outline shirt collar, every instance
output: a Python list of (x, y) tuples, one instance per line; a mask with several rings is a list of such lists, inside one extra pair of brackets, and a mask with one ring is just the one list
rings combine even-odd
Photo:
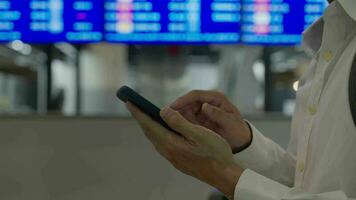
[(324, 27), (324, 23), (323, 18), (320, 18), (310, 26), (303, 34), (302, 48), (308, 55), (312, 57), (320, 48), (322, 43), (322, 38)]
[(356, 22), (356, 0), (337, 0), (337, 1), (330, 4), (326, 10), (323, 17), (320, 18), (314, 23), (303, 33), (303, 37), (302, 46), (304, 50), (308, 55), (313, 56), (320, 48), (322, 43), (322, 39), (324, 30), (325, 20), (329, 20), (334, 18), (334, 17), (342, 12), (340, 12), (342, 9), (345, 14), (342, 15), (348, 18), (347, 16), (351, 16), (350, 17), (348, 21), (352, 21), (355, 20)]
[(349, 16), (355, 20), (356, 20), (356, 1), (354, 0), (338, 0), (339, 2), (348, 14)]

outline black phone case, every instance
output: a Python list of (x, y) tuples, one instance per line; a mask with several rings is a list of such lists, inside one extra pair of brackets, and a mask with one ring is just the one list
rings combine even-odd
[(160, 113), (160, 109), (149, 101), (140, 95), (128, 86), (122, 86), (117, 92), (117, 97), (124, 102), (128, 101), (136, 106), (142, 111), (148, 115), (154, 120), (162, 125), (162, 126), (171, 131), (175, 131), (174, 130), (170, 128), (166, 122), (161, 118)]

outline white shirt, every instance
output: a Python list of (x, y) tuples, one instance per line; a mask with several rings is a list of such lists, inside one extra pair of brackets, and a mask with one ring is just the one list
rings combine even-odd
[(309, 53), (313, 53), (314, 57), (310, 67), (300, 80), (300, 87), (297, 93), (297, 104), (292, 124), (291, 140), (287, 152), (271, 140), (265, 137), (253, 126), (253, 141), (250, 147), (244, 151), (236, 155), (236, 160), (246, 169), (240, 178), (235, 190), (235, 200), (356, 200), (356, 129), (350, 109), (348, 91), (348, 84), (350, 71), (356, 52), (356, 0), (341, 0), (333, 3), (327, 8), (323, 17), (304, 33), (304, 46)]

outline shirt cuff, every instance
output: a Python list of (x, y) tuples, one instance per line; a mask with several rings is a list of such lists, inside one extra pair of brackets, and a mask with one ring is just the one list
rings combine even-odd
[(270, 147), (271, 143), (269, 139), (262, 135), (259, 130), (250, 123), (249, 124), (250, 126), (252, 131), (253, 139), (251, 144), (248, 148), (243, 151), (239, 153), (234, 155), (234, 158), (242, 168), (249, 168), (255, 171), (264, 171), (268, 165), (271, 161), (267, 158), (269, 157), (267, 151)]
[(237, 200), (271, 200), (282, 199), (285, 194), (291, 189), (279, 183), (265, 177), (251, 170), (246, 169), (241, 176), (236, 186), (235, 190), (234, 199)]

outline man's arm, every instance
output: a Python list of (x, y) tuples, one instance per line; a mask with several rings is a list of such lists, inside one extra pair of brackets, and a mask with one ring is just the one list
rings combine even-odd
[(251, 128), (253, 136), (253, 140), (250, 146), (246, 150), (234, 155), (235, 159), (243, 168), (247, 168), (253, 170), (262, 175), (267, 177), (280, 183), (291, 187), (294, 183), (294, 177), (295, 173), (296, 161), (294, 154), (296, 143), (293, 134), (290, 142), (288, 152), (282, 148), (277, 144), (268, 138), (267, 138), (260, 133), (260, 131), (251, 124), (249, 124)]
[(342, 191), (336, 191), (320, 194), (309, 194), (294, 188), (289, 187), (267, 178), (259, 174), (248, 169), (244, 170), (234, 161), (230, 146), (222, 137), (208, 129), (191, 123), (181, 116), (179, 112), (173, 110), (168, 108), (163, 110), (161, 113), (162, 118), (176, 131), (183, 135), (180, 136), (164, 128), (143, 113), (132, 104), (128, 104), (129, 109), (137, 120), (147, 136), (159, 153), (172, 163), (176, 168), (184, 173), (194, 177), (215, 187), (232, 199), (239, 200), (303, 200), (307, 199), (312, 200), (356, 200), (348, 198)]
[(240, 177), (235, 189), (234, 200), (297, 200), (356, 200), (355, 198), (347, 197), (343, 191), (333, 191), (317, 194), (311, 194), (297, 188), (288, 187), (277, 182), (267, 178), (253, 171), (246, 169)]
[[(295, 140), (293, 136), (289, 151), (285, 151), (275, 143), (265, 137), (252, 125), (248, 126), (246, 122), (237, 107), (232, 104), (223, 94), (215, 91), (192, 91), (176, 100), (171, 106), (175, 110), (179, 111), (186, 119), (192, 123), (208, 128), (221, 136), (230, 144), (233, 153), (237, 153), (235, 156), (237, 161), (245, 168), (250, 168), (268, 177), (287, 185), (292, 185), (294, 181), (295, 162), (294, 155), (296, 151)], [(247, 149), (244, 147), (249, 146)]]

